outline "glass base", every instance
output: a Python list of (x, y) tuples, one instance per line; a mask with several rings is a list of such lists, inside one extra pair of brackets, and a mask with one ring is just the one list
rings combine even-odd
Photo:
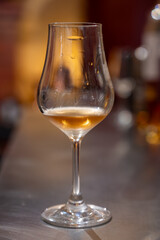
[(68, 204), (62, 205), (57, 205), (46, 209), (41, 215), (43, 220), (49, 224), (61, 227), (74, 228), (79, 228), (92, 227), (100, 225), (109, 222), (111, 219), (111, 213), (106, 208), (98, 207), (100, 206), (82, 204), (77, 206), (73, 205), (66, 203)]

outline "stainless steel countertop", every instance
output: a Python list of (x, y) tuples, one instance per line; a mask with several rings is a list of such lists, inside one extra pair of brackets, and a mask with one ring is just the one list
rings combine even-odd
[(71, 192), (71, 152), (70, 143), (67, 137), (61, 131), (52, 126), (35, 108), (24, 109), (19, 126), (15, 131), (13, 135), (3, 161), (0, 177), (0, 240), (66, 240), (70, 239), (77, 240), (158, 240), (160, 239), (160, 147), (149, 146), (143, 140), (135, 131), (124, 132), (116, 127), (114, 121), (117, 115), (114, 111), (99, 125), (92, 130), (84, 139), (82, 143), (80, 168), (81, 174), (81, 191), (86, 202), (106, 207), (112, 212), (113, 219), (107, 224), (98, 227), (86, 229), (69, 229), (54, 227), (47, 224), (42, 221), (40, 215), (45, 208), (54, 205), (66, 202)]

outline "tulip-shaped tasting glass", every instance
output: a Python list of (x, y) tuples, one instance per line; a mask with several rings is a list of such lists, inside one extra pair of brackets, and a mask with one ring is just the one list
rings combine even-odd
[(58, 226), (76, 228), (90, 227), (102, 224), (110, 220), (111, 216), (110, 212), (105, 208), (85, 204), (80, 191), (79, 160), (79, 150), (80, 144), (84, 136), (94, 127), (106, 117), (112, 108), (114, 96), (112, 84), (109, 75), (105, 57), (102, 36), (102, 28), (101, 24), (91, 23), (51, 23), (49, 27), (48, 43), (45, 63), (38, 89), (38, 104), (41, 112), (58, 128), (66, 134), (72, 143), (73, 147), (73, 161), (72, 192), (67, 203), (63, 205), (59, 205), (48, 208), (42, 213), (42, 219), (50, 224)]

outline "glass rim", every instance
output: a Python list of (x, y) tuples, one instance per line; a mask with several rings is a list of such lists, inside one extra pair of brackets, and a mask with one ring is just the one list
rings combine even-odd
[(99, 27), (103, 25), (101, 23), (87, 22), (52, 22), (54, 23), (49, 23), (48, 26), (51, 27), (96, 27), (100, 26)]

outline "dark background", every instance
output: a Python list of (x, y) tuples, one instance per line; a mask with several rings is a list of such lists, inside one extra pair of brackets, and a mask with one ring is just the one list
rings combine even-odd
[[(34, 1), (28, 0), (1, 0), (0, 3), (0, 98), (0, 156), (2, 156), (12, 132), (18, 125), (21, 114), (21, 108), (27, 105), (32, 105), (36, 104), (35, 100), (37, 85), (40, 78), (45, 56), (47, 41), (47, 24), (51, 22), (60, 21), (83, 21), (100, 22), (103, 26), (104, 45), (109, 68), (113, 83), (115, 79), (132, 78), (132, 82), (135, 87), (132, 92), (128, 97), (124, 97), (124, 93), (120, 94), (116, 90), (116, 104), (125, 107), (134, 121), (131, 125), (133, 125), (143, 130), (153, 125), (156, 126), (156, 136), (158, 140), (154, 140), (148, 143), (159, 145), (160, 141), (160, 129), (159, 125), (160, 121), (159, 106), (159, 85), (160, 79), (159, 74), (153, 69), (155, 65), (159, 67), (160, 57), (154, 57), (156, 51), (154, 50), (155, 44), (149, 36), (153, 36), (153, 39), (159, 39), (159, 22), (151, 19), (151, 11), (157, 2), (153, 0), (117, 0), (119, 1), (110, 0), (104, 1), (86, 0), (61, 0), (57, 1), (45, 0)], [(154, 60), (151, 69), (134, 57), (135, 50), (140, 47), (146, 44), (145, 48), (148, 53), (146, 64), (150, 64), (151, 56)], [(124, 83), (119, 81), (123, 93), (124, 90)], [(124, 115), (121, 122), (128, 121)], [(149, 73), (145, 73), (144, 69), (148, 69)], [(116, 85), (116, 89), (119, 89), (119, 85)], [(142, 65), (143, 71), (141, 72), (141, 67)], [(148, 45), (150, 50), (147, 50)]]

